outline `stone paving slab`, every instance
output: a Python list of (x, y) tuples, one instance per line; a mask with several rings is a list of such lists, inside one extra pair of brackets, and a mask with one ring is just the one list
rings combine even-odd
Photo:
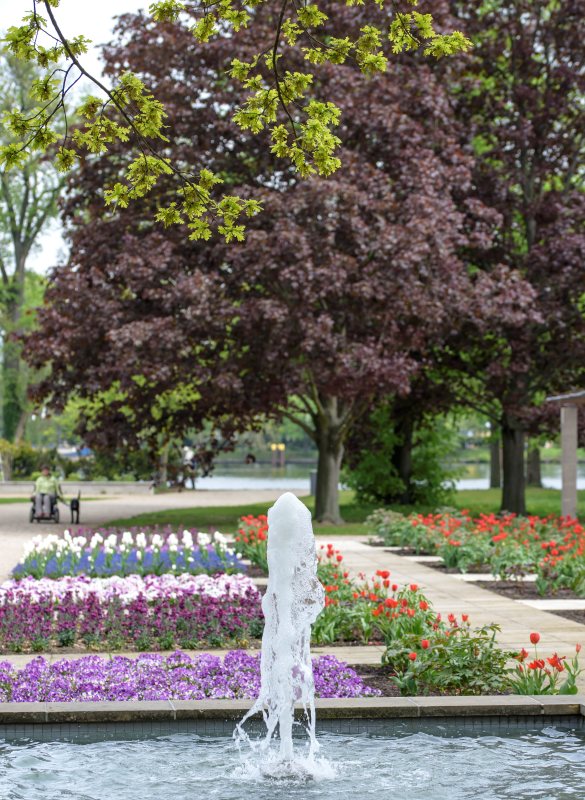
[(443, 558), (440, 556), (425, 555), (427, 556), (419, 555), (410, 555), (408, 556), (402, 556), (408, 561), (416, 561), (422, 563), (436, 563), (438, 564), (443, 562)]
[[(10, 654), (0, 655), (0, 662), (9, 662), (19, 669), (24, 667), (29, 662), (41, 656), (49, 663), (54, 663), (63, 659), (70, 659), (75, 660), (90, 655), (106, 658), (118, 656), (134, 659), (138, 658), (141, 654), (135, 651), (119, 651), (114, 652), (102, 651), (94, 651), (71, 653), (56, 651), (42, 653)], [(353, 646), (312, 647), (311, 652), (313, 656), (328, 654), (336, 656), (339, 660), (351, 664), (362, 664), (379, 665), (385, 647), (377, 645), (357, 645)], [(224, 649), (207, 650), (184, 650), (191, 658), (204, 653), (209, 653), (223, 657), (230, 651)], [(245, 652), (253, 654), (259, 654), (259, 649), (249, 649)], [(170, 650), (158, 652), (163, 656), (167, 656), (174, 652)]]
[[(546, 698), (535, 696), (430, 697), (318, 699), (316, 705), (318, 719), (360, 719), (433, 718), (523, 717), (542, 718), (559, 716), (578, 719), (584, 715), (585, 696)], [(206, 719), (239, 720), (252, 704), (250, 700), (212, 700), (184, 701), (153, 701), (70, 703), (6, 703), (0, 705), (0, 726), (82, 723), (123, 723), (135, 721), (172, 721)], [(304, 716), (303, 707), (297, 706), (295, 716)]]
[[(499, 577), (491, 573), (454, 573), (449, 576), (466, 583), (485, 582), (492, 582), (500, 580)], [(519, 583), (535, 583), (537, 579), (537, 575), (525, 575), (523, 576), (518, 576), (513, 579)]]
[(585, 599), (531, 599), (517, 601), (523, 604), (534, 608), (546, 611), (579, 610), (585, 610)]

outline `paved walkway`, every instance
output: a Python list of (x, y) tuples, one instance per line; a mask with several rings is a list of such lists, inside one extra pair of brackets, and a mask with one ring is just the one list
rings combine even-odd
[[(379, 665), (384, 648), (380, 646), (350, 646), (346, 647), (312, 647), (311, 652), (313, 656), (324, 654), (333, 654), (340, 660), (350, 664), (370, 664)], [(116, 656), (122, 656), (130, 658), (137, 658), (140, 654), (135, 651), (129, 652), (114, 652), (110, 654), (105, 652), (87, 653), (65, 653), (60, 651), (38, 654), (0, 654), (0, 662), (7, 661), (20, 668), (41, 655), (47, 662), (52, 663), (64, 659), (76, 659), (81, 658), (89, 654), (103, 657)], [(192, 657), (207, 651), (197, 650), (184, 650)], [(225, 650), (215, 649), (211, 652), (215, 655), (223, 656), (229, 651)], [(161, 651), (160, 655), (169, 655), (172, 651)], [(249, 650), (248, 652), (259, 653), (259, 650)]]

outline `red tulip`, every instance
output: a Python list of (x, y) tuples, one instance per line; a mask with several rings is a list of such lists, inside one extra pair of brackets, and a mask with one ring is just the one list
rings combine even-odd
[(408, 656), (408, 657), (411, 661), (415, 661), (417, 657), (417, 656), (416, 652), (410, 652)]
[(530, 640), (532, 644), (537, 645), (540, 640), (540, 634), (536, 632), (532, 632), (531, 634), (530, 632)]

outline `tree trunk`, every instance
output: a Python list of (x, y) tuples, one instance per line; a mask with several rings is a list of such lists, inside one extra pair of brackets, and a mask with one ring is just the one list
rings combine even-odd
[(525, 484), (524, 432), (510, 416), (504, 415), (501, 428), (503, 451), (503, 486), (501, 510), (521, 515), (526, 515)]
[(329, 398), (322, 403), (324, 413), (320, 413), (316, 422), (316, 441), (318, 449), (318, 459), (315, 506), (315, 521), (335, 524), (342, 524), (343, 520), (340, 513), (339, 500), (339, 482), (344, 450), (343, 441), (340, 431), (340, 423), (337, 406), (337, 398)]
[(3, 438), (11, 442), (15, 441), (23, 409), (19, 374), (21, 366), (18, 346), (13, 342), (4, 340), (4, 347), (2, 369), (3, 386), (1, 401), (3, 405)]
[(315, 521), (335, 524), (342, 524), (343, 520), (340, 513), (339, 500), (339, 483), (341, 466), (343, 455), (343, 445), (336, 452), (327, 447), (319, 447), (315, 509)]
[(29, 416), (29, 411), (25, 408), (23, 408), (20, 415), (14, 434), (14, 443), (17, 444), (22, 441), (24, 437)]
[(3, 406), (3, 437), (11, 442), (16, 441), (19, 434), (19, 424), (26, 405), (26, 398), (21, 376), (23, 364), (20, 355), (21, 347), (19, 343), (10, 339), (9, 335), (19, 331), (21, 317), (24, 300), (25, 278), (25, 267), (28, 250), (23, 247), (21, 243), (15, 241), (14, 246), (16, 268), (10, 286), (12, 296), (6, 306), (6, 319), (8, 323), (3, 338), (2, 380), (3, 386), (1, 402)]
[(158, 471), (159, 475), (159, 485), (163, 488), (167, 488), (168, 478), (168, 464), (169, 456), (170, 442), (166, 442), (161, 448), (159, 456), (159, 467)]
[(414, 427), (411, 419), (406, 418), (400, 421), (397, 425), (397, 432), (400, 438), (400, 443), (396, 447), (393, 454), (392, 459), (393, 464), (403, 484), (403, 489), (400, 495), (396, 498), (398, 502), (404, 505), (408, 505), (413, 502), (412, 487), (412, 461), (413, 439)]
[(541, 468), (540, 449), (537, 445), (529, 448), (527, 455), (527, 486), (542, 488), (542, 479)]
[(13, 478), (13, 458), (12, 453), (7, 451), (3, 451), (0, 455), (1, 464), (2, 470), (2, 477), (4, 481), (11, 481)]
[(490, 480), (489, 487), (497, 489), (501, 488), (501, 449), (500, 440), (493, 435), (490, 439)]

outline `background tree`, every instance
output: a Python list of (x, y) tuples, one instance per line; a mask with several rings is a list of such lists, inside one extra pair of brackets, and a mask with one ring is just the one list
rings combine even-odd
[[(73, 253), (70, 263), (53, 274), (39, 332), (28, 339), (28, 357), (34, 365), (52, 365), (51, 377), (40, 385), (39, 394), (59, 406), (73, 393), (92, 404), (92, 428), (80, 421), (86, 437), (100, 445), (127, 444), (166, 431), (178, 436), (211, 422), (218, 434), (211, 447), (258, 423), (259, 414), (284, 415), (298, 423), (316, 443), (319, 454), (316, 515), (319, 520), (339, 521), (338, 482), (347, 435), (380, 397), (407, 394), (413, 377), (427, 368), (427, 354), (466, 327), (476, 331), (496, 316), (516, 325), (525, 319), (526, 296), (523, 284), (503, 268), (472, 274), (466, 266), (475, 251), (489, 247), (494, 215), (473, 197), (470, 158), (461, 151), (446, 95), (425, 65), (407, 57), (394, 63), (389, 74), (364, 81), (355, 67), (319, 66), (315, 92), (334, 97), (343, 107), (344, 168), (327, 181), (315, 177), (299, 185), (294, 170), (274, 172), (272, 156), (229, 119), (240, 98), (223, 76), (234, 55), (244, 61), (270, 37), (270, 20), (243, 36), (216, 40), (204, 49), (194, 48), (186, 27), (148, 24), (142, 16), (125, 16), (120, 25), (122, 43), (106, 50), (108, 65), (129, 67), (144, 77), (152, 91), (164, 99), (178, 143), (171, 148), (174, 162), (189, 164), (195, 150), (243, 196), (267, 201), (271, 213), (253, 219), (246, 242), (237, 246), (186, 242), (180, 230), (171, 227), (164, 238), (148, 221), (148, 202), (164, 203), (172, 188), (113, 216), (103, 214), (99, 191), (123, 164), (123, 156), (86, 162), (74, 182), (67, 210)], [(363, 12), (344, 11), (343, 27), (364, 25)]]
[(585, 291), (585, 210), (583, 193), (585, 144), (585, 115), (583, 107), (585, 68), (582, 45), (585, 34), (585, 3), (581, 0), (553, 3), (548, 0), (497, 0), (480, 3), (469, 0), (451, 0), (451, 9), (474, 40), (474, 50), (462, 63), (448, 65), (446, 80), (450, 86), (457, 118), (462, 122), (462, 145), (475, 153), (474, 183), (482, 201), (502, 214), (494, 248), (487, 254), (487, 263), (501, 262), (522, 273), (535, 291), (533, 320), (520, 330), (503, 322), (490, 342), (480, 341), (472, 359), (467, 351), (467, 364), (485, 380), (481, 395), (497, 412), (503, 449), (503, 509), (525, 514), (524, 462), (525, 434), (538, 435), (539, 406), (547, 394), (567, 390), (583, 381), (585, 333), (582, 298)]
[[(27, 261), (46, 226), (57, 214), (57, 200), (64, 181), (56, 172), (48, 157), (38, 156), (8, 173), (4, 168), (0, 172), (0, 334), (2, 338), (2, 428), (1, 435), (9, 442), (18, 441), (23, 435), (28, 412), (27, 395), (28, 375), (26, 365), (20, 358), (21, 346), (11, 335), (20, 333), (31, 324), (24, 319), (28, 287), (28, 307), (37, 306), (42, 296), (42, 279), (27, 272)], [(38, 74), (34, 67), (3, 53), (0, 57), (0, 115), (18, 107), (25, 113), (32, 108), (32, 102), (28, 97), (28, 87)]]

